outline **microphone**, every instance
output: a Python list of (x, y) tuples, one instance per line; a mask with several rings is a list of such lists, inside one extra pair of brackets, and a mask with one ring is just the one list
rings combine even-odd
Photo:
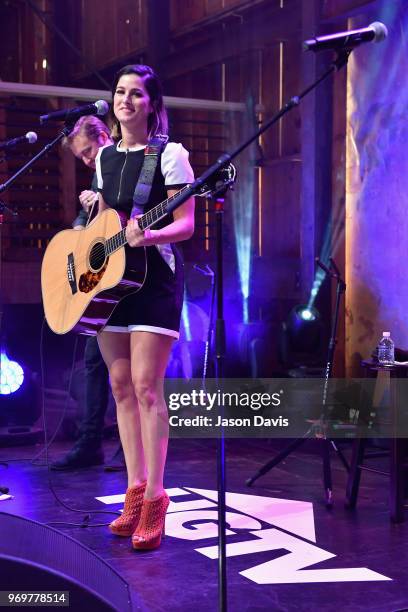
[(43, 124), (49, 121), (64, 121), (72, 123), (76, 122), (81, 116), (90, 115), (98, 115), (103, 116), (108, 112), (109, 106), (107, 102), (103, 100), (99, 100), (93, 103), (74, 108), (56, 111), (45, 115), (40, 115), (40, 123)]
[(377, 43), (382, 41), (387, 37), (388, 33), (387, 27), (382, 22), (374, 22), (366, 28), (359, 29), (322, 36), (304, 41), (303, 46), (304, 50), (310, 50), (316, 52), (329, 49), (336, 50), (351, 50), (355, 47), (363, 43), (372, 41)]
[(37, 141), (37, 137), (38, 138), (36, 133), (29, 131), (31, 132), (27, 132), (24, 136), (22, 136), (6, 141), (0, 143), (0, 150), (7, 149), (17, 145), (24, 142), (27, 143), (33, 144)]

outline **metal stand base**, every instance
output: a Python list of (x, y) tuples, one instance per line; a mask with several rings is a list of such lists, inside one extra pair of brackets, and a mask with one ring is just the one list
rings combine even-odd
[[(322, 445), (320, 449), (323, 463), (323, 484), (325, 495), (325, 503), (327, 508), (333, 507), (333, 495), (330, 456), (330, 449), (333, 448), (346, 470), (349, 471), (349, 465), (341, 450), (337, 446), (333, 440), (325, 438), (316, 441)], [(251, 486), (255, 481), (277, 465), (298, 448), (308, 439), (312, 439), (307, 432), (304, 437), (296, 439), (276, 455), (273, 459), (268, 462), (251, 477), (246, 480), (246, 485)]]

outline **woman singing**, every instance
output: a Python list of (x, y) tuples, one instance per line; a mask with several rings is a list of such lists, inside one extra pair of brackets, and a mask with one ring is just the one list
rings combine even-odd
[[(148, 276), (142, 289), (121, 301), (98, 338), (101, 351), (109, 371), (111, 385), (117, 408), (117, 420), (126, 463), (128, 482), (123, 515), (110, 524), (111, 533), (122, 536), (131, 536), (134, 549), (153, 549), (160, 545), (169, 499), (163, 487), (163, 477), (168, 441), (168, 418), (163, 389), (165, 371), (174, 339), (178, 337), (183, 295), (183, 265), (175, 243), (191, 238), (194, 230), (194, 199), (191, 198), (174, 211), (172, 216), (151, 230), (140, 231), (136, 218), (129, 219), (126, 231), (127, 243), (134, 248), (147, 247)], [(130, 215), (133, 204), (133, 196), (143, 162), (145, 145), (152, 136), (167, 133), (167, 117), (157, 76), (149, 66), (129, 65), (118, 71), (113, 84), (113, 137), (120, 139), (117, 145), (106, 146), (99, 151), (96, 162), (100, 198), (99, 211), (111, 207)], [(149, 199), (141, 214), (175, 193), (184, 185), (194, 180), (187, 152), (180, 144), (168, 143), (161, 155), (156, 170)]]

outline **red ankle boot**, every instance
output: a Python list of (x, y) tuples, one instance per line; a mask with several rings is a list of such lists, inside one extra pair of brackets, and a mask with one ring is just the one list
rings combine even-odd
[(132, 545), (134, 549), (151, 550), (160, 546), (162, 535), (164, 535), (165, 522), (165, 518), (170, 499), (165, 491), (162, 495), (152, 500), (144, 500), (141, 513), (140, 520), (132, 537)]
[(129, 487), (126, 492), (123, 514), (108, 525), (110, 530), (113, 534), (120, 536), (131, 536), (139, 522), (143, 503), (143, 499), (146, 486), (146, 482), (140, 485)]

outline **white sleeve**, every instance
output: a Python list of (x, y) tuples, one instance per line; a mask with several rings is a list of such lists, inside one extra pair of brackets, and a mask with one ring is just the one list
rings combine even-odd
[(103, 148), (103, 147), (98, 150), (95, 160), (95, 167), (97, 179), (97, 188), (98, 190), (102, 190), (103, 186), (103, 180), (101, 170), (101, 155)]
[(188, 184), (194, 182), (194, 174), (189, 161), (189, 154), (185, 148), (179, 143), (169, 142), (161, 155), (161, 169), (163, 177), (164, 177), (166, 186), (172, 186)]
[(105, 144), (105, 145), (99, 148), (95, 159), (95, 164), (96, 168), (95, 168), (97, 179), (97, 188), (98, 190), (102, 190), (103, 186), (103, 179), (101, 169), (101, 159), (102, 151), (106, 148), (110, 146), (114, 146), (111, 144)]

